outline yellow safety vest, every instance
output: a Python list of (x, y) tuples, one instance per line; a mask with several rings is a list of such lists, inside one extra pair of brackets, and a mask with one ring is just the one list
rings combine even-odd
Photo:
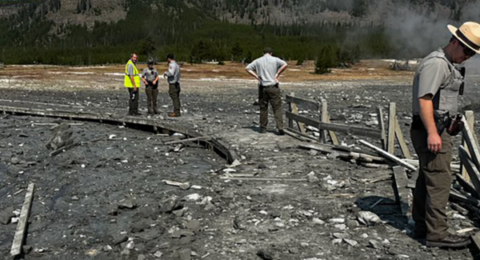
[(138, 70), (134, 63), (130, 60), (129, 60), (125, 67), (125, 71), (124, 86), (127, 88), (133, 88), (133, 85), (130, 78), (130, 75), (128, 75), (128, 67), (130, 64), (132, 65), (134, 70), (133, 73), (134, 73), (133, 76), (135, 83), (135, 84), (138, 89), (141, 85), (140, 84), (140, 78)]

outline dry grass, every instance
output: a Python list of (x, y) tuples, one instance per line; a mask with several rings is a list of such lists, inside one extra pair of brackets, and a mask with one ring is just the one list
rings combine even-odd
[[(363, 60), (351, 68), (339, 69), (333, 69), (331, 74), (318, 75), (313, 73), (314, 69), (314, 65), (313, 61), (306, 62), (301, 66), (297, 66), (295, 61), (289, 62), (289, 67), (283, 75), (281, 81), (288, 82), (317, 81), (344, 81), (385, 79), (408, 80), (412, 78), (414, 72), (402, 71), (394, 71), (389, 68), (390, 64), (386, 61), (378, 60)], [(79, 80), (93, 80), (96, 78), (105, 76), (110, 77), (123, 77), (124, 65), (117, 65), (82, 67), (34, 65), (30, 66), (12, 65), (0, 71), (1, 78), (30, 79), (44, 80), (61, 78)], [(182, 77), (186, 79), (219, 78), (217, 79), (252, 79), (245, 71), (243, 64), (227, 62), (225, 65), (202, 64), (188, 64), (186, 63), (182, 65)], [(157, 70), (162, 73), (167, 67), (167, 63), (161, 63), (156, 65)], [(147, 66), (144, 64), (140, 64), (138, 69), (142, 70)]]

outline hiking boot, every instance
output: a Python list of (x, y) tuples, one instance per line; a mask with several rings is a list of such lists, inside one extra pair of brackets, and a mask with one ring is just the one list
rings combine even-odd
[(267, 133), (267, 130), (265, 128), (261, 128), (259, 132), (262, 134)]
[(279, 129), (278, 131), (278, 135), (281, 136), (285, 135), (285, 133), (283, 129)]
[(448, 236), (440, 240), (427, 240), (426, 242), (426, 246), (430, 247), (451, 248), (462, 248), (468, 246), (471, 242), (470, 238), (466, 237), (462, 237), (457, 235), (449, 234)]
[(168, 112), (168, 117), (180, 117), (181, 115), (181, 114), (177, 112), (178, 113), (174, 112), (170, 112), (169, 114)]

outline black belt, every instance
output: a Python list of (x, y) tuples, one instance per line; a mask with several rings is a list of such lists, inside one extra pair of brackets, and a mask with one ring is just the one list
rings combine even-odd
[(278, 88), (279, 86), (278, 82), (277, 84), (273, 85), (266, 86), (260, 85), (261, 88), (265, 88), (276, 87)]

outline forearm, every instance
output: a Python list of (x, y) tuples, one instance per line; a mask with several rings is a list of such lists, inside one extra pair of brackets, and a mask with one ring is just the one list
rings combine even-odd
[(171, 68), (170, 68), (165, 72), (165, 76), (169, 77), (173, 77), (175, 73), (175, 70)]
[(288, 64), (286, 64), (282, 66), (278, 71), (276, 75), (276, 77), (278, 77), (285, 71), (288, 66)]
[(434, 113), (433, 101), (431, 99), (425, 98), (421, 98), (419, 99), (420, 109), (420, 116), (425, 127), (428, 133), (429, 134), (438, 133), (438, 132), (435, 120)]
[(258, 75), (252, 70), (247, 70), (249, 69), (246, 70), (247, 72), (248, 73), (252, 76), (257, 79), (259, 79)]

